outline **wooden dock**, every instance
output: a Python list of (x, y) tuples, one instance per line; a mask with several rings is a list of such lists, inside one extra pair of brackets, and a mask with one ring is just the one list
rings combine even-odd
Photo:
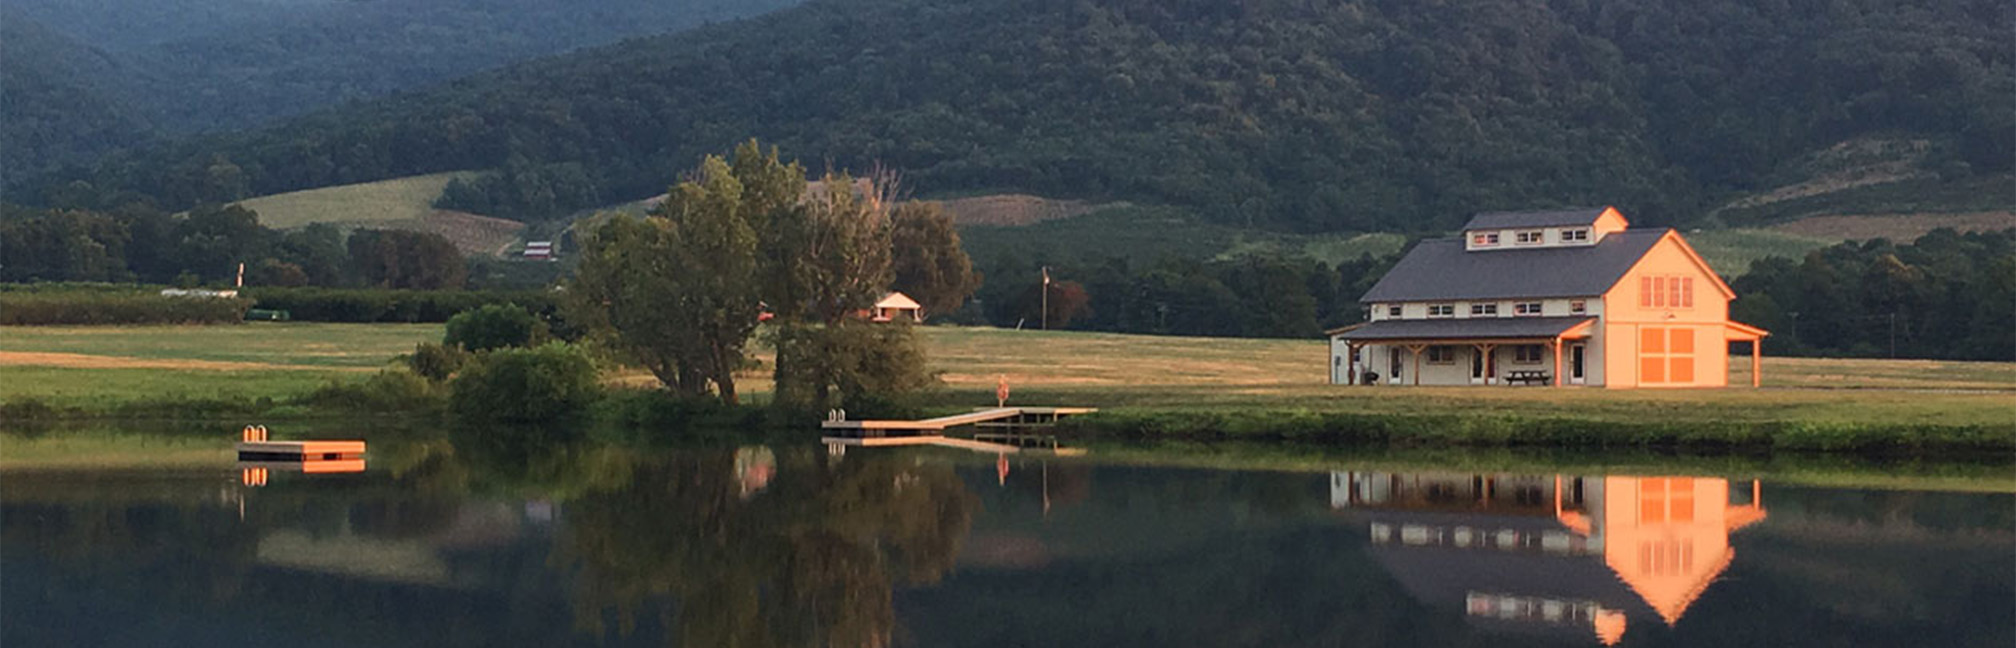
[[(1068, 456), (1083, 455), (1083, 449), (1059, 448), (1055, 436), (1019, 434), (1013, 431), (1054, 425), (1060, 418), (1097, 412), (1095, 407), (996, 407), (976, 410), (972, 412), (920, 420), (851, 420), (836, 418), (822, 422), (822, 428), (830, 432), (821, 441), (837, 452), (849, 447), (917, 446), (927, 445), (1001, 454), (1041, 453)], [(976, 434), (971, 439), (944, 436), (947, 429), (967, 426), (1000, 431)]]
[(854, 430), (866, 435), (875, 432), (941, 432), (949, 428), (971, 425), (986, 427), (1022, 427), (1052, 424), (1063, 417), (1098, 412), (1097, 408), (1081, 407), (1004, 407), (982, 409), (967, 413), (920, 420), (829, 420), (821, 422), (822, 428), (829, 430)]
[(830, 446), (853, 447), (924, 446), (948, 447), (986, 453), (1007, 454), (1037, 453), (1060, 456), (1082, 456), (1086, 451), (1082, 448), (1061, 448), (1052, 446), (1030, 447), (936, 435), (911, 435), (906, 436), (872, 437), (822, 437), (822, 442)]

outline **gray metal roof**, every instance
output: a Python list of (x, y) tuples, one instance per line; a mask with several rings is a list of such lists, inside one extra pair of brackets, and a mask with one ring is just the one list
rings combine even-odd
[(1670, 229), (1614, 231), (1592, 246), (1466, 251), (1462, 239), (1433, 239), (1422, 241), (1360, 298), (1361, 303), (1559, 297), (1594, 297), (1602, 294), (1623, 277)]
[(1503, 338), (1551, 338), (1577, 325), (1595, 319), (1588, 316), (1570, 317), (1498, 317), (1455, 319), (1379, 320), (1337, 334), (1337, 338), (1362, 341)]
[(1463, 230), (1574, 226), (1591, 224), (1606, 211), (1608, 207), (1572, 208), (1553, 210), (1502, 212), (1486, 212), (1477, 214), (1464, 226)]

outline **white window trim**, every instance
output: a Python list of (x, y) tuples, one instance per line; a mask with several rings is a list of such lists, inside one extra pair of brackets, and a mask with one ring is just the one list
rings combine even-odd
[[(1428, 317), (1435, 318), (1441, 318), (1454, 317), (1455, 312), (1453, 303), (1445, 304), (1430, 304), (1428, 307)], [(1446, 312), (1438, 314), (1438, 309), (1447, 309)]]

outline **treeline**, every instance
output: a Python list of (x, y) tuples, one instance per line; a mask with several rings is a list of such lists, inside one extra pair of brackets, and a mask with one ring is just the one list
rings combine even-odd
[(306, 286), (423, 289), (465, 288), (470, 278), (469, 266), (454, 245), (439, 234), (397, 230), (358, 229), (347, 234), (333, 225), (317, 224), (286, 232), (262, 227), (255, 212), (239, 206), (204, 205), (178, 216), (137, 203), (107, 211), (29, 209), (0, 203), (0, 282), (136, 282), (185, 286), (234, 284), (242, 262), (248, 286)]
[[(1739, 297), (1731, 305), (1731, 318), (1772, 331), (1765, 345), (1773, 355), (2016, 360), (2016, 230), (1963, 234), (1943, 228), (1905, 245), (1883, 240), (1849, 242), (1814, 251), (1801, 260), (1770, 256), (1731, 282)], [(1200, 336), (1310, 338), (1330, 328), (1365, 320), (1365, 311), (1356, 300), (1398, 260), (1398, 255), (1379, 258), (1368, 256), (1332, 265), (1302, 258), (1249, 255), (1213, 260), (1167, 259), (1147, 264), (1119, 258), (1035, 260), (1010, 255), (982, 267), (990, 278), (963, 319), (998, 326)], [(1042, 283), (1046, 267), (1052, 283)], [(1044, 290), (1049, 293), (1045, 320)]]
[[(1150, 263), (1137, 263), (1118, 258), (1054, 265), (1007, 259), (987, 268), (991, 280), (978, 292), (986, 322), (1003, 327), (1069, 329), (1169, 335), (1282, 338), (1312, 338), (1329, 328), (1364, 320), (1364, 308), (1356, 301), (1398, 258), (1367, 256), (1333, 265), (1301, 258), (1243, 255), (1232, 259), (1204, 260), (1169, 258)], [(1051, 277), (1046, 320), (1042, 278), (1046, 266)]]
[(570, 208), (568, 194), (615, 202), (654, 195), (700, 156), (755, 134), (799, 156), (860, 169), (875, 161), (906, 170), (906, 183), (921, 193), (1011, 189), (1049, 195), (1184, 206), (1224, 223), (1307, 231), (1440, 231), (1478, 210), (1614, 203), (1645, 225), (1694, 216), (1731, 191), (1760, 189), (1765, 177), (1811, 152), (1860, 135), (1899, 134), (1933, 143), (1921, 164), (1947, 178), (2007, 172), (2016, 158), (2016, 115), (2006, 108), (2016, 83), (2007, 41), (2016, 9), (1994, 0), (1917, 3), (1900, 0), (1525, 0), (1497, 2), (1130, 0), (818, 0), (758, 18), (543, 60), (250, 133), (186, 141), (27, 181), (19, 194), (56, 206), (81, 206), (135, 192), (176, 207), (231, 198), (217, 170), (238, 169), (253, 195), (451, 170), (489, 169), (587, 181), (581, 190), (543, 192), (478, 180), (443, 200), (526, 217)]
[(1815, 251), (1798, 261), (1774, 256), (1754, 263), (1749, 272), (1732, 283), (1740, 298), (1731, 303), (1732, 318), (1773, 331), (1765, 346), (1775, 354), (2016, 361), (2016, 229), (1999, 232), (1961, 234), (1942, 228), (1906, 245), (1880, 239), (1846, 243)]

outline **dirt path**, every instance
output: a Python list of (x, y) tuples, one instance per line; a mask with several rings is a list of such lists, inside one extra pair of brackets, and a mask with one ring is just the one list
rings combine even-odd
[(89, 369), (152, 369), (230, 371), (260, 370), (301, 371), (372, 371), (367, 367), (340, 367), (183, 359), (156, 359), (115, 356), (44, 352), (18, 352), (0, 351), (0, 366), (36, 366)]

